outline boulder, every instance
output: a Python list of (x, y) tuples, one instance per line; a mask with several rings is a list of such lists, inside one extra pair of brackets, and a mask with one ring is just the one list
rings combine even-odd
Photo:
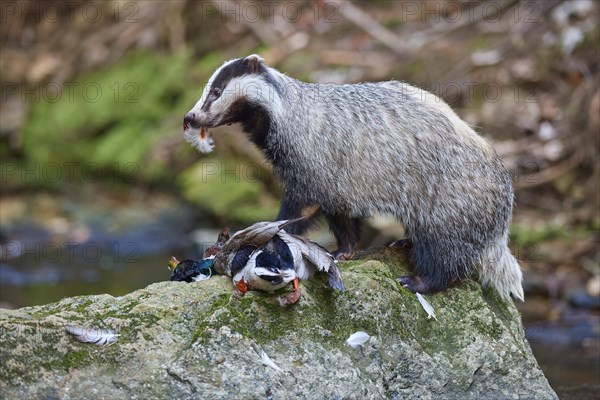
[[(382, 250), (341, 265), (347, 291), (336, 292), (328, 288), (325, 277), (302, 283), (303, 297), (296, 305), (281, 307), (277, 301), (278, 293), (249, 292), (243, 297), (235, 296), (230, 278), (219, 276), (200, 282), (159, 282), (124, 296), (97, 295), (66, 298), (56, 303), (13, 310), (0, 310), (0, 390), (4, 399), (115, 399), (119, 398), (140, 399), (377, 399), (381, 398), (510, 399), (557, 399), (540, 369), (525, 338), (519, 314), (512, 303), (503, 302), (493, 290), (483, 290), (477, 282), (467, 281), (440, 294), (426, 296), (436, 312), (437, 319), (429, 319), (415, 295), (402, 288), (395, 278), (409, 272), (402, 252)], [(103, 346), (78, 342), (64, 331), (67, 324), (88, 328), (116, 330), (120, 335), (115, 343)], [(363, 345), (352, 348), (345, 341), (356, 331), (365, 331), (371, 336)]]

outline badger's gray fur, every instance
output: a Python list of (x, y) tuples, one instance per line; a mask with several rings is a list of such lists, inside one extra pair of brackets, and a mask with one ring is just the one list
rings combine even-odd
[[(350, 258), (358, 242), (360, 220), (376, 213), (391, 214), (401, 221), (410, 237), (415, 276), (399, 278), (410, 290), (428, 293), (441, 290), (468, 276), (478, 276), (482, 283), (494, 286), (503, 297), (523, 299), (522, 274), (518, 263), (507, 246), (508, 231), (512, 213), (513, 193), (510, 175), (491, 146), (454, 113), (448, 105), (433, 94), (397, 81), (340, 85), (325, 85), (300, 82), (266, 66), (258, 55), (228, 61), (214, 73), (198, 102), (183, 120), (186, 129), (208, 128), (231, 123), (240, 123), (253, 142), (263, 150), (284, 185), (284, 192), (278, 220), (299, 217), (305, 207), (319, 205), (322, 211), (314, 218), (325, 217), (338, 242), (338, 256)], [(291, 232), (301, 234), (311, 226), (310, 221), (286, 228)]]

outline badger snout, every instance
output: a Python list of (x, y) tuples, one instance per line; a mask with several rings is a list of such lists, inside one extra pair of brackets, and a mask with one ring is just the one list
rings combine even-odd
[(190, 128), (196, 129), (200, 129), (203, 126), (201, 122), (197, 117), (197, 115), (193, 112), (188, 112), (184, 117), (183, 128), (184, 130), (188, 130)]
[(215, 120), (215, 116), (208, 112), (200, 111), (200, 112), (192, 110), (185, 115), (183, 125), (185, 131), (190, 128), (194, 129), (207, 128), (212, 128), (218, 125)]

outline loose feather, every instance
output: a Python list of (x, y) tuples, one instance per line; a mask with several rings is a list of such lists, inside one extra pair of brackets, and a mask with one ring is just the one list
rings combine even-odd
[(416, 292), (415, 294), (416, 294), (418, 300), (423, 308), (427, 313), (428, 315), (428, 319), (434, 318), (433, 319), (437, 320), (434, 309), (431, 305), (420, 293)]
[(355, 348), (359, 346), (361, 346), (369, 340), (370, 336), (370, 335), (363, 331), (358, 331), (349, 336), (346, 342), (350, 347)]
[(261, 351), (261, 360), (264, 365), (268, 366), (273, 369), (279, 372), (282, 372), (282, 369), (278, 366), (275, 363), (264, 351)]
[(98, 345), (104, 345), (112, 343), (117, 341), (119, 334), (112, 330), (103, 330), (87, 329), (80, 327), (72, 325), (66, 325), (65, 328), (66, 332), (74, 336), (79, 341), (85, 343), (92, 343)]
[(214, 141), (212, 136), (205, 128), (197, 129), (189, 127), (187, 130), (184, 130), (184, 139), (194, 147), (198, 150), (203, 153), (211, 153), (214, 149)]

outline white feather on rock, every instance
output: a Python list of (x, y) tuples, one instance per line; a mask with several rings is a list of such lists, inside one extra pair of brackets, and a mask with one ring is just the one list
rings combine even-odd
[(416, 295), (418, 300), (423, 308), (427, 313), (428, 315), (428, 319), (434, 318), (433, 319), (437, 320), (434, 309), (431, 305), (420, 293), (416, 292)]
[(282, 372), (282, 369), (276, 365), (274, 361), (267, 355), (265, 351), (261, 351), (261, 362), (265, 365), (279, 372)]
[(79, 341), (85, 343), (92, 343), (98, 345), (104, 345), (112, 343), (117, 341), (119, 335), (115, 331), (106, 329), (102, 330), (88, 329), (72, 325), (66, 325), (65, 328), (66, 332), (74, 336)]
[(370, 337), (370, 335), (363, 331), (358, 331), (349, 336), (346, 342), (350, 347), (355, 348), (362, 345), (368, 341)]

